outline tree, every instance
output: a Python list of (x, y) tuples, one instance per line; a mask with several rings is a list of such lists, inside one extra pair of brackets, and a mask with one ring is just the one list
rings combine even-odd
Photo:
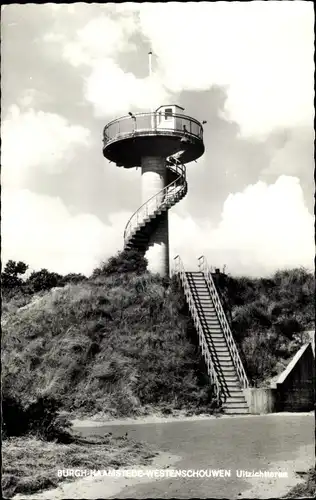
[(6, 265), (4, 269), (1, 277), (2, 283), (2, 287), (5, 289), (13, 289), (22, 286), (24, 282), (23, 281), (20, 276), (24, 274), (28, 268), (28, 265), (21, 261), (15, 262), (17, 261), (9, 260)]
[(29, 278), (26, 283), (26, 284), (31, 286), (35, 293), (44, 290), (48, 290), (54, 287), (58, 286), (62, 286), (64, 285), (63, 281), (63, 277), (57, 273), (50, 272), (46, 269), (41, 269), (40, 271), (36, 271), (32, 272)]

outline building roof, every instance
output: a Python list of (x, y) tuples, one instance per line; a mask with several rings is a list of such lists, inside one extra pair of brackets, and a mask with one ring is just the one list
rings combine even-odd
[(182, 110), (183, 112), (184, 110), (184, 108), (176, 104), (169, 104), (167, 105), (163, 105), (159, 106), (156, 110), (157, 111), (162, 108), (173, 106), (174, 106)]
[(299, 350), (294, 356), (286, 368), (281, 374), (276, 382), (278, 384), (280, 384), (284, 382), (284, 381), (290, 373), (301, 358), (308, 348), (312, 348), (311, 343), (309, 342), (302, 346)]

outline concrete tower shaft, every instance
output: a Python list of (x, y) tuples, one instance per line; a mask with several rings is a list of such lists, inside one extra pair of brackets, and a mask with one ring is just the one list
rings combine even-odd
[[(155, 156), (146, 156), (141, 158), (141, 168), (142, 204), (148, 203), (148, 214), (154, 213), (157, 203), (162, 205), (165, 194), (164, 189), (167, 185), (167, 177), (166, 158)], [(153, 272), (165, 276), (169, 276), (169, 244), (168, 211), (165, 211), (160, 215), (155, 228), (150, 235), (148, 243), (149, 248), (145, 255), (148, 261), (148, 269)]]

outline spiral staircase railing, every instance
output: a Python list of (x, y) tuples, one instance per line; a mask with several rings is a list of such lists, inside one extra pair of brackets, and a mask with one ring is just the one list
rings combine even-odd
[(181, 160), (175, 156), (168, 158), (166, 167), (173, 172), (178, 177), (161, 190), (154, 195), (136, 210), (127, 222), (124, 233), (124, 244), (127, 245), (127, 244), (143, 222), (147, 219), (155, 217), (159, 211), (167, 210), (177, 202), (184, 197), (187, 192), (186, 169), (185, 165), (181, 163)]

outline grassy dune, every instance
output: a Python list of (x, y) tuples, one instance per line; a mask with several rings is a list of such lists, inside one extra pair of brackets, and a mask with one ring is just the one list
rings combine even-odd
[(39, 395), (51, 396), (63, 402), (63, 410), (86, 413), (105, 412), (113, 416), (137, 415), (147, 406), (207, 409), (212, 400), (208, 383), (196, 348), (187, 338), (188, 319), (181, 312), (183, 298), (174, 285), (167, 287), (161, 279), (146, 273), (139, 275), (133, 273), (123, 276), (97, 276), (81, 284), (69, 285), (53, 293), (49, 292), (28, 308), (3, 314), (3, 385), (5, 393), (12, 394), (26, 405)]

